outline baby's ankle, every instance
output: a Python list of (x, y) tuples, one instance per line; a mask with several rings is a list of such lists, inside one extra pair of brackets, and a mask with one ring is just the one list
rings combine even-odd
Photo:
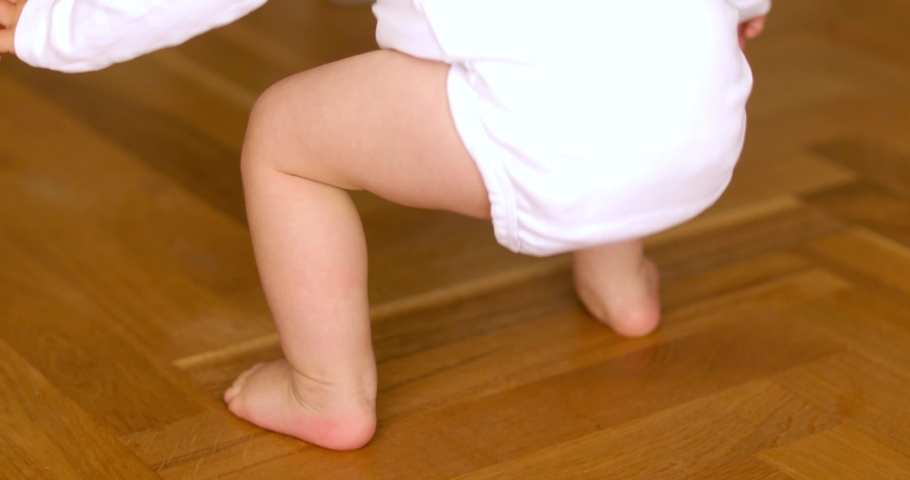
[(293, 395), (302, 405), (315, 411), (324, 412), (359, 411), (368, 410), (375, 413), (376, 391), (377, 387), (375, 374), (350, 375), (334, 377), (313, 375), (292, 368), (291, 381), (291, 387)]
[(362, 383), (351, 383), (337, 384), (318, 381), (305, 375), (296, 372), (292, 377), (292, 391), (295, 398), (305, 410), (312, 412), (320, 421), (311, 422), (309, 441), (334, 450), (350, 450), (360, 448), (370, 441), (375, 431), (377, 422), (375, 406), (376, 390)]
[(313, 377), (297, 373), (284, 359), (255, 367), (241, 375), (225, 394), (225, 400), (234, 414), (264, 428), (296, 437), (326, 448), (338, 450), (349, 450), (362, 447), (371, 439), (376, 427), (375, 398), (375, 386), (371, 389), (368, 375), (365, 384), (316, 381)]

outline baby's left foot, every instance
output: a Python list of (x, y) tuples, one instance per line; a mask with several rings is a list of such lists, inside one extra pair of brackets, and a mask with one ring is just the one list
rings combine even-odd
[(332, 450), (354, 450), (367, 444), (372, 437), (376, 427), (375, 399), (358, 391), (315, 381), (294, 370), (285, 359), (255, 366), (240, 375), (224, 395), (224, 399), (233, 414), (263, 428), (289, 435)]

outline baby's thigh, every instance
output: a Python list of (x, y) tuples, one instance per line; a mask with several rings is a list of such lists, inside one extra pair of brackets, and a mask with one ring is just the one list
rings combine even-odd
[(456, 131), (449, 109), (447, 90), (448, 64), (420, 59), (394, 51), (380, 50), (339, 61), (289, 77), (267, 90), (253, 108), (244, 151), (244, 163), (265, 163), (276, 170), (348, 189), (365, 189), (391, 201), (409, 206), (448, 210), (480, 218), (489, 217), (489, 202), (482, 178)]

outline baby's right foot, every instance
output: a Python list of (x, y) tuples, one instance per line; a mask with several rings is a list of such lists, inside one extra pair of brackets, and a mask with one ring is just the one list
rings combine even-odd
[(627, 279), (622, 284), (614, 286), (613, 293), (607, 297), (606, 313), (601, 320), (621, 335), (629, 337), (640, 337), (648, 334), (657, 328), (660, 320), (659, 276), (657, 266), (648, 258), (643, 258), (638, 275)]
[(367, 444), (372, 437), (376, 427), (375, 398), (355, 392), (349, 392), (335, 386), (318, 383), (296, 372), (285, 359), (257, 365), (241, 374), (224, 394), (224, 399), (233, 414), (263, 428), (289, 435), (332, 450), (354, 450)]
[(579, 296), (589, 311), (597, 318), (621, 335), (629, 337), (639, 337), (649, 334), (658, 326), (660, 319), (659, 274), (656, 265), (649, 259), (642, 256), (641, 241), (633, 241), (574, 252), (575, 283)]

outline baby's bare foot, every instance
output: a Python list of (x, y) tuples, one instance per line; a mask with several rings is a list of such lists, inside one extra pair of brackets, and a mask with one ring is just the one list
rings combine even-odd
[(659, 274), (656, 266), (650, 259), (644, 258), (638, 275), (613, 286), (613, 293), (607, 296), (606, 309), (606, 314), (601, 320), (619, 334), (628, 337), (640, 337), (648, 334), (658, 327), (660, 319)]
[(286, 360), (280, 360), (269, 363), (256, 365), (239, 376), (224, 395), (224, 399), (232, 413), (260, 427), (292, 436), (329, 449), (338, 450), (353, 450), (366, 445), (372, 437), (376, 427), (375, 401), (366, 395), (314, 381), (296, 372)]
[(574, 257), (575, 282), (579, 296), (590, 312), (597, 318), (621, 335), (631, 337), (638, 337), (650, 333), (657, 327), (660, 319), (659, 276), (657, 267), (651, 260), (643, 256), (641, 242), (637, 240), (623, 243), (602, 246), (575, 252)]

